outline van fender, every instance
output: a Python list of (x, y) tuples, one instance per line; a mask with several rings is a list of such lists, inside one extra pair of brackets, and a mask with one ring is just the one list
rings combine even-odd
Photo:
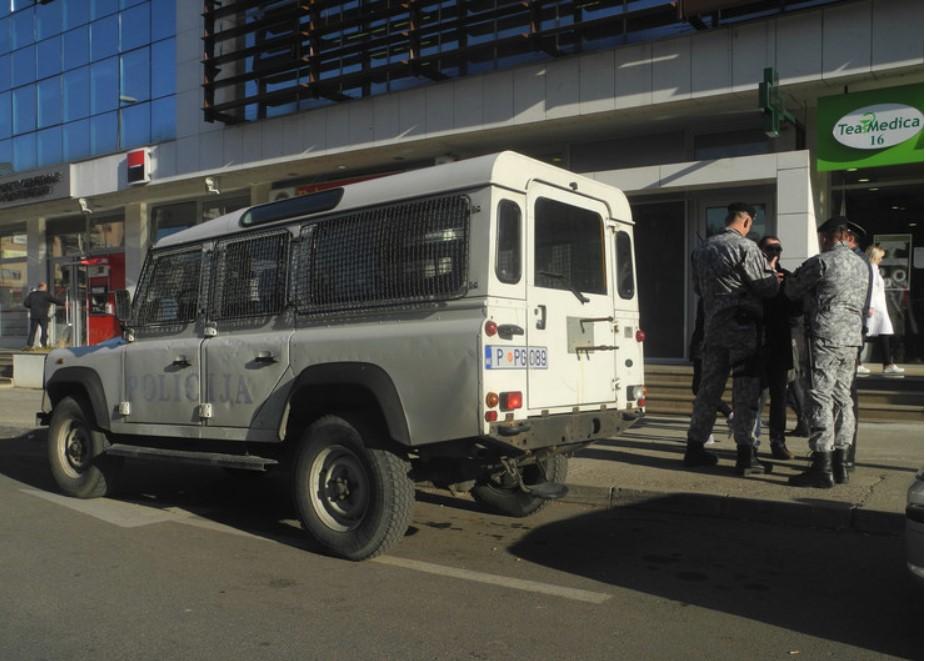
[(110, 420), (109, 409), (103, 387), (98, 373), (92, 369), (87, 367), (74, 366), (62, 368), (54, 372), (45, 384), (45, 389), (54, 405), (64, 397), (75, 393), (85, 395), (92, 408), (97, 427), (104, 430), (110, 430)]
[(408, 423), (402, 403), (394, 383), (386, 371), (376, 365), (368, 363), (340, 362), (314, 365), (303, 370), (294, 380), (281, 424), (281, 431), (285, 431), (294, 406), (294, 400), (303, 389), (321, 387), (329, 388), (339, 386), (358, 387), (368, 392), (378, 405), (391, 438), (404, 445), (411, 445)]

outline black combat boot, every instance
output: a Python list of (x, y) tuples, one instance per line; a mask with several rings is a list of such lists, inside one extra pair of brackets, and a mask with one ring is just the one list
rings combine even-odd
[(718, 460), (717, 456), (704, 450), (704, 444), (688, 438), (687, 446), (683, 462), (685, 467), (713, 466), (717, 464)]
[(836, 484), (845, 484), (849, 482), (848, 467), (848, 451), (844, 449), (835, 449), (832, 457), (833, 467), (833, 477)]
[(854, 472), (855, 468), (856, 444), (857, 439), (855, 439), (852, 444), (846, 451), (845, 460), (844, 462), (847, 472)]
[(833, 465), (833, 456), (832, 452), (813, 452), (812, 464), (808, 470), (802, 473), (789, 478), (789, 484), (793, 486), (821, 488), (831, 488), (834, 486)]
[(750, 445), (737, 445), (737, 458), (735, 467), (737, 474), (743, 476), (753, 474), (761, 474), (766, 472), (765, 466), (761, 463), (758, 460), (755, 448)]

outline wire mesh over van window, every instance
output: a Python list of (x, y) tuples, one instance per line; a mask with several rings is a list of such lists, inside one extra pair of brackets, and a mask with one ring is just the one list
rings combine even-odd
[(181, 324), (193, 321), (197, 317), (202, 261), (202, 253), (199, 247), (194, 249), (164, 254), (153, 254), (145, 269), (138, 289), (140, 293), (135, 302), (135, 323), (140, 326)]
[(318, 313), (397, 304), (416, 301), (443, 300), (464, 295), (467, 281), (467, 262), (470, 204), (466, 196), (452, 195), (368, 208), (341, 216), (336, 216), (304, 227), (297, 261), (297, 307), (301, 313)]
[(621, 298), (628, 299), (632, 299), (635, 293), (633, 255), (632, 252), (632, 241), (630, 236), (627, 232), (619, 231), (616, 237), (616, 251), (617, 285), (618, 292)]
[(282, 311), (286, 300), (286, 277), (290, 234), (284, 231), (224, 241), (218, 244), (216, 251), (210, 318), (217, 320), (274, 315)]
[(504, 283), (515, 284), (521, 280), (521, 211), (519, 206), (511, 200), (503, 200), (498, 204), (497, 219), (497, 233), (496, 274), (499, 280)]
[(536, 286), (554, 289), (573, 290), (596, 294), (607, 294), (607, 287), (604, 266), (603, 221), (598, 213), (546, 198), (540, 198), (535, 202), (534, 215), (535, 245), (534, 280)]

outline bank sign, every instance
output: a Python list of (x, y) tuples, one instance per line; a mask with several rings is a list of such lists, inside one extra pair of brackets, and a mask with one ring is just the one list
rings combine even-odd
[(817, 128), (817, 169), (821, 171), (844, 170), (850, 168), (872, 167), (923, 162), (923, 84), (827, 97), (818, 100)]

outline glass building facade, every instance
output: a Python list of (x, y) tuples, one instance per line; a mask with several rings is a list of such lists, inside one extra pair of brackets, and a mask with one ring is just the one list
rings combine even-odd
[(174, 139), (176, 130), (176, 44), (176, 0), (52, 0), (43, 4), (34, 0), (0, 0), (0, 175), (82, 159)]

